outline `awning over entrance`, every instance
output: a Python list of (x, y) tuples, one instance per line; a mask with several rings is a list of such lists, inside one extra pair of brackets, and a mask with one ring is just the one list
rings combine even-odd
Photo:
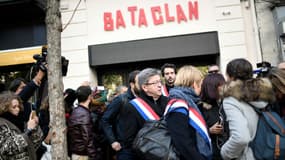
[(176, 58), (195, 56), (219, 54), (219, 50), (218, 37), (217, 32), (208, 32), (206, 33), (193, 34), (185, 35), (181, 35), (169, 37), (156, 38), (150, 39), (139, 40), (124, 42), (120, 42), (107, 44), (93, 45), (88, 47), (89, 53), (89, 62), (91, 66), (98, 66), (114, 64), (133, 62), (146, 61), (163, 59)]
[(0, 67), (4, 66), (17, 65), (22, 64), (33, 63), (36, 61), (33, 59), (33, 55), (36, 54), (40, 54), (42, 49), (42, 46), (38, 46), (40, 47), (27, 48), (23, 49), (12, 50), (0, 52)]

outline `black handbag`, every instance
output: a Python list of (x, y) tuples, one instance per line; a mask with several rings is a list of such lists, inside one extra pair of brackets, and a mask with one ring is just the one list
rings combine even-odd
[(165, 118), (161, 118), (163, 119), (157, 120), (147, 121), (144, 125), (143, 127), (138, 133), (133, 143), (133, 148), (140, 157), (144, 157), (145, 160), (179, 160), (179, 157), (177, 152), (172, 144), (170, 134), (168, 131), (166, 122)]

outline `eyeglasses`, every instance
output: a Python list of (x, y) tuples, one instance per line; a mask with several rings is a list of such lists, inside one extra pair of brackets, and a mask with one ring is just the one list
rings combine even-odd
[(162, 84), (162, 82), (163, 81), (159, 80), (154, 82), (145, 83), (145, 85), (155, 85)]
[(220, 71), (218, 70), (212, 70), (207, 72), (210, 74), (213, 73), (218, 73)]

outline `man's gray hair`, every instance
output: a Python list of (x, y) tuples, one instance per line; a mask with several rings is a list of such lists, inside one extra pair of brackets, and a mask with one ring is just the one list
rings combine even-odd
[(138, 83), (140, 87), (144, 84), (148, 83), (149, 78), (153, 76), (157, 75), (161, 76), (161, 74), (160, 70), (153, 68), (147, 68), (143, 70), (138, 74)]

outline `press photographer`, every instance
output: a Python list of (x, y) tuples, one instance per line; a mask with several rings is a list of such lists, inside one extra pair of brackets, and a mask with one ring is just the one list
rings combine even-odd
[[(36, 74), (39, 72), (45, 72), (46, 76), (43, 79), (43, 81), (34, 97), (35, 97), (36, 101), (36, 107), (37, 113), (39, 112), (39, 108), (43, 107), (41, 106), (42, 102), (47, 99), (48, 95), (48, 80), (47, 73), (48, 61), (47, 56), (48, 54), (47, 47), (43, 45), (41, 54), (35, 54), (33, 57), (36, 61), (33, 67), (32, 66), (32, 70), (31, 74)], [(66, 76), (69, 62), (65, 57), (61, 56), (61, 68), (62, 76)], [(37, 156), (40, 157), (46, 152), (47, 148), (48, 145), (42, 145), (37, 151)], [(47, 119), (42, 115), (44, 114), (39, 114), (39, 116), (40, 124), (44, 124)], [(47, 136), (49, 132), (44, 132), (45, 138), (47, 138), (46, 135)], [(44, 129), (44, 126), (41, 125), (41, 128)], [(46, 123), (49, 124), (49, 122)], [(49, 130), (44, 130), (47, 131)]]

